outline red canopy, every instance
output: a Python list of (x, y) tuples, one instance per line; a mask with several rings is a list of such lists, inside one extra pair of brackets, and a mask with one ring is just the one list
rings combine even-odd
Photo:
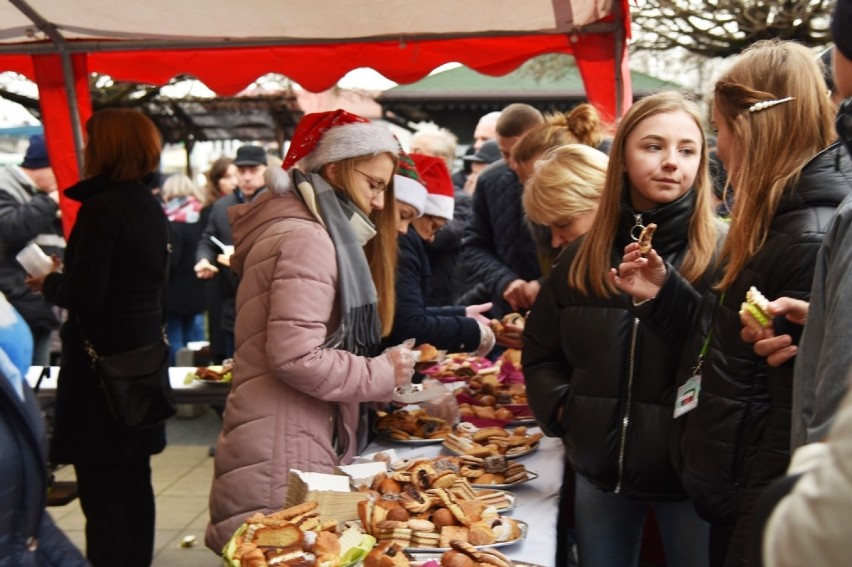
[[(628, 0), (465, 0), (434, 0), (427, 3), (411, 0), (393, 0), (352, 2), (344, 0), (290, 0), (286, 5), (274, 0), (246, 0), (238, 7), (223, 0), (150, 0), (146, 2), (83, 0), (18, 0), (0, 5), (0, 45), (0, 71), (17, 71), (38, 83), (48, 150), (61, 188), (69, 186), (79, 178), (77, 157), (82, 138), (79, 128), (91, 114), (87, 73), (98, 72), (119, 80), (163, 84), (179, 73), (193, 75), (218, 94), (233, 95), (267, 72), (281, 73), (310, 91), (329, 89), (351, 69), (370, 67), (396, 83), (413, 83), (444, 63), (459, 62), (484, 74), (503, 75), (532, 57), (547, 53), (572, 53), (584, 81), (589, 101), (597, 107), (605, 120), (612, 121), (630, 106), (632, 100), (626, 45), (629, 29)], [(74, 212), (64, 207), (67, 230), (73, 222)], [(288, 33), (283, 38), (272, 35), (278, 29)], [(152, 17), (157, 26), (145, 28)], [(255, 15), (246, 20), (244, 12)]]

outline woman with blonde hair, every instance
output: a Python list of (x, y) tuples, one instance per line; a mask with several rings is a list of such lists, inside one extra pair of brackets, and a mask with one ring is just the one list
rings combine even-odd
[(390, 401), (394, 386), (411, 381), (414, 360), (404, 348), (378, 353), (381, 338), (389, 334), (394, 315), (397, 224), (393, 178), (400, 148), (391, 131), (342, 110), (305, 115), (298, 126), (282, 168), (268, 169), (266, 178), (268, 190), (251, 202), (229, 208), (236, 248), (230, 267), (241, 276), (237, 297), (235, 370), (222, 430), (216, 446), (214, 478), (210, 496), (210, 521), (206, 534), (206, 545), (218, 553), (247, 516), (279, 510), (286, 497), (289, 469), (331, 473), (337, 464), (347, 464), (366, 444), (365, 402)]
[(658, 225), (655, 241), (662, 255), (695, 286), (708, 287), (707, 272), (712, 273), (717, 234), (707, 167), (707, 151), (699, 111), (678, 92), (663, 92), (640, 100), (626, 113), (615, 136), (594, 222), (587, 233), (565, 247), (537, 299), (525, 326), (523, 358), (529, 404), (546, 434), (563, 438), (576, 478), (574, 515), (580, 566), (637, 564), (646, 510), (653, 510), (659, 524), (668, 566), (707, 565), (707, 525), (699, 519), (671, 461), (670, 442), (677, 433), (671, 410), (675, 399), (675, 380), (681, 352), (633, 316), (630, 297), (619, 292), (609, 279), (609, 268), (621, 259), (625, 245), (651, 223)]
[(549, 151), (536, 164), (532, 177), (527, 181), (523, 195), (524, 208), (528, 219), (535, 224), (549, 227), (551, 232), (551, 246), (555, 249), (561, 249), (589, 230), (595, 217), (606, 176), (608, 157), (602, 152), (583, 144), (568, 144)]
[[(535, 127), (524, 135), (513, 148), (509, 163), (522, 183), (526, 184), (533, 172), (536, 160), (551, 149), (570, 144), (584, 144), (598, 149), (604, 139), (603, 132), (598, 113), (592, 105), (584, 103), (573, 108), (569, 112), (545, 115), (545, 123)], [(536, 248), (541, 271), (544, 276), (549, 275), (551, 267), (558, 251), (548, 245), (552, 238), (551, 232), (547, 227), (532, 221), (527, 225), (536, 244)]]
[(122, 428), (110, 411), (104, 391), (84, 345), (88, 340), (100, 355), (119, 353), (155, 343), (162, 338), (163, 300), (168, 260), (168, 223), (159, 202), (147, 187), (160, 162), (161, 142), (157, 127), (142, 113), (128, 109), (106, 109), (93, 113), (87, 124), (88, 141), (85, 148), (83, 180), (64, 191), (67, 197), (82, 203), (68, 241), (63, 265), (43, 278), (27, 280), (33, 289), (41, 290), (48, 301), (68, 310), (68, 318), (61, 328), (62, 352), (50, 462), (74, 464), (82, 509), (86, 517), (86, 555), (94, 566), (129, 565), (143, 567), (151, 564), (154, 546), (155, 502), (151, 478), (150, 456), (165, 449), (165, 423), (139, 431)]
[(206, 224), (203, 212), (203, 201), (205, 197), (203, 190), (184, 174), (172, 174), (164, 180), (160, 196), (164, 202), (164, 210), (169, 221), (172, 251), (169, 264), (169, 299), (167, 309), (167, 331), (170, 349), (170, 365), (175, 366), (177, 353), (191, 341), (204, 340), (203, 313), (206, 307), (205, 292), (205, 281), (197, 278), (194, 269), (197, 248)]
[[(792, 364), (773, 369), (740, 338), (739, 310), (752, 286), (772, 301), (782, 295), (799, 299), (809, 298), (817, 253), (835, 209), (850, 191), (850, 164), (848, 154), (834, 141), (833, 113), (820, 67), (809, 49), (793, 42), (764, 41), (747, 48), (715, 84), (712, 120), (718, 134), (718, 151), (737, 194), (729, 234), (721, 253), (724, 270), (714, 290), (703, 298), (653, 251), (642, 257), (634, 245), (628, 246), (614, 281), (637, 300), (656, 298), (644, 305), (649, 322), (683, 347), (703, 369), (700, 378), (689, 383), (700, 388), (699, 404), (687, 414), (683, 442), (683, 481), (703, 517), (712, 523), (711, 552), (714, 564), (746, 565), (744, 545), (748, 519), (756, 498), (770, 481), (784, 474), (789, 458), (793, 372)], [(697, 312), (713, 312), (709, 338), (695, 338), (691, 332)], [(789, 322), (775, 320), (776, 332)]]

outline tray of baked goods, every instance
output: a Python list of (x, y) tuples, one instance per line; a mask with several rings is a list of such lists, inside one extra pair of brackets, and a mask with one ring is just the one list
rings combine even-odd
[(451, 425), (444, 419), (429, 414), (423, 409), (400, 409), (392, 412), (378, 412), (374, 427), (375, 432), (384, 439), (391, 442), (410, 445), (433, 444), (441, 443), (452, 430)]
[(390, 541), (409, 551), (442, 551), (450, 548), (450, 541), (455, 540), (463, 541), (479, 548), (508, 546), (522, 541), (527, 535), (527, 524), (523, 521), (500, 515), (491, 507), (476, 499), (470, 500), (464, 499), (447, 489), (429, 489), (422, 491), (411, 488), (396, 499), (367, 499), (358, 503), (359, 520), (357, 526), (376, 538), (379, 543)]
[(249, 517), (236, 531), (222, 551), (223, 563), (229, 567), (265, 567), (279, 565), (318, 565), (329, 564), (350, 567), (360, 564), (376, 544), (376, 538), (357, 527), (344, 527), (342, 522), (334, 519), (323, 519), (317, 511), (318, 503), (314, 501), (307, 501), (267, 515), (258, 512)]
[(528, 404), (525, 382), (522, 375), (511, 362), (502, 362), (500, 374), (476, 375), (454, 390), (459, 407), (462, 420), (481, 426), (490, 425), (517, 425), (534, 423), (534, 418)]
[(511, 458), (515, 458), (527, 455), (537, 450), (543, 434), (539, 432), (531, 433), (526, 426), (520, 426), (507, 428), (494, 426), (480, 427), (468, 422), (461, 422), (454, 427), (451, 433), (447, 434), (442, 443), (444, 447), (454, 454), (482, 457), (501, 455)]
[[(542, 567), (539, 565), (523, 561), (513, 560), (509, 558), (497, 549), (478, 549), (462, 542), (451, 542), (451, 549), (444, 552), (425, 552), (419, 551), (412, 553), (408, 553), (405, 559), (394, 564), (403, 567), (473, 567), (484, 565), (491, 567)], [(378, 547), (373, 550), (373, 560), (380, 559), (380, 554), (387, 555), (387, 552)], [(365, 567), (384, 567), (378, 562), (368, 563), (365, 558)], [(391, 556), (396, 555), (395, 550), (390, 552)]]
[[(433, 458), (400, 459), (391, 463), (387, 473), (374, 476), (370, 489), (387, 498), (394, 499), (408, 499), (404, 494), (412, 489), (423, 491), (434, 489), (445, 489), (458, 498), (465, 500), (478, 500), (487, 506), (492, 506), (498, 513), (507, 513), (515, 508), (515, 495), (509, 492), (491, 487), (484, 489), (475, 489), (470, 482), (475, 475), (470, 466), (462, 472), (463, 461), (461, 457), (451, 456), (442, 456)], [(409, 503), (408, 508), (413, 509), (426, 506), (416, 507)]]

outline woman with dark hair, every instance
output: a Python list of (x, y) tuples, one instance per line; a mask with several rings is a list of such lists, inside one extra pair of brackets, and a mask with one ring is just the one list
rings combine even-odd
[(156, 126), (140, 112), (127, 109), (108, 109), (95, 112), (87, 123), (88, 140), (85, 151), (84, 179), (64, 192), (67, 197), (81, 203), (76, 222), (69, 236), (64, 267), (55, 259), (54, 271), (43, 278), (27, 280), (33, 289), (40, 290), (49, 302), (69, 310), (69, 315), (60, 332), (62, 343), (62, 360), (58, 382), (51, 462), (74, 464), (81, 506), (86, 518), (86, 553), (93, 566), (150, 566), (154, 544), (155, 506), (149, 457), (165, 449), (165, 423), (139, 432), (122, 428), (112, 416), (84, 345), (88, 340), (103, 357), (156, 342), (163, 335), (165, 286), (168, 257), (168, 222), (159, 202), (150, 192), (146, 183), (159, 166), (161, 142)]

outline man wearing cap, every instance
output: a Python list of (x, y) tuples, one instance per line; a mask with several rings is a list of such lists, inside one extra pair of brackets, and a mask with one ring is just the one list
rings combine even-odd
[(466, 155), (463, 159), (465, 162), (470, 164), (470, 173), (465, 181), (464, 192), (472, 196), (475, 190), (475, 187), (478, 176), (489, 165), (496, 162), (502, 158), (499, 146), (496, 140), (487, 140), (471, 155)]
[(32, 136), (23, 161), (20, 166), (12, 164), (0, 170), (0, 289), (26, 321), (33, 335), (33, 365), (50, 365), (50, 333), (59, 327), (59, 321), (53, 308), (41, 295), (30, 290), (24, 282), (28, 274), (15, 258), (19, 251), (30, 242), (35, 242), (49, 255), (62, 256), (65, 246), (59, 215), (57, 183), (48, 157), (44, 136), (39, 134)]
[[(265, 189), (264, 175), (267, 169), (267, 154), (261, 146), (245, 145), (238, 148), (234, 162), (238, 170), (238, 187), (234, 192), (219, 199), (213, 204), (208, 223), (197, 248), (195, 272), (200, 279), (216, 279), (215, 295), (219, 298), (221, 307), (220, 329), (210, 329), (211, 343), (211, 355), (215, 361), (233, 357), (234, 347), (233, 335), (235, 316), (235, 300), (237, 281), (232, 272), (227, 268), (230, 255), (233, 251), (233, 240), (227, 210), (230, 206), (251, 201)], [(229, 247), (223, 250), (222, 245)]]

